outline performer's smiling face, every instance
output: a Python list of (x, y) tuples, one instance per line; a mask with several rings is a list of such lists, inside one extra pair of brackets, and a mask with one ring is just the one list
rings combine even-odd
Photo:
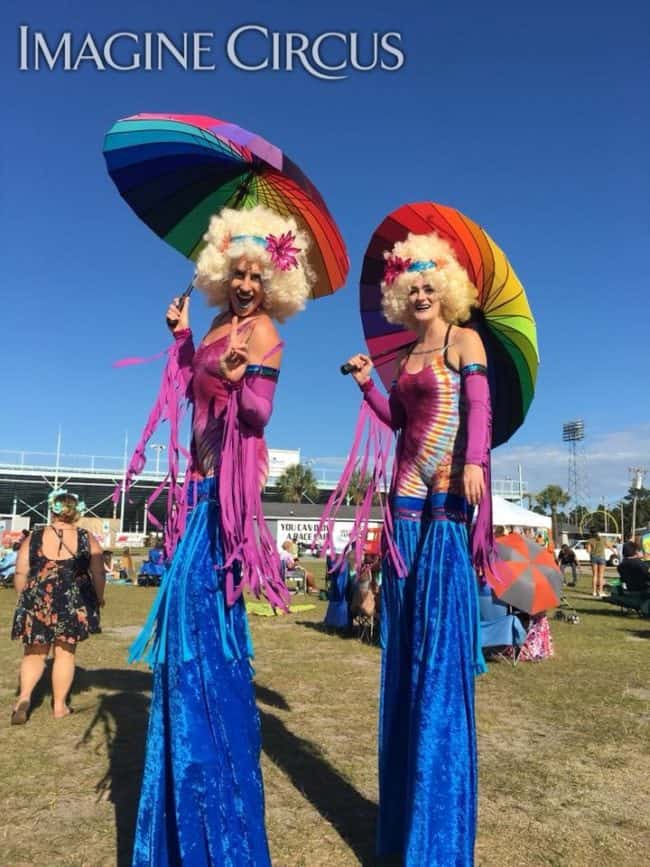
[(440, 311), (440, 293), (428, 283), (422, 275), (420, 275), (414, 279), (409, 288), (408, 297), (409, 307), (412, 314), (416, 321), (421, 322), (427, 322), (435, 317)]
[(262, 279), (262, 267), (260, 262), (243, 257), (234, 264), (231, 274), (229, 295), (231, 310), (239, 317), (249, 316), (257, 311), (264, 298), (264, 291)]

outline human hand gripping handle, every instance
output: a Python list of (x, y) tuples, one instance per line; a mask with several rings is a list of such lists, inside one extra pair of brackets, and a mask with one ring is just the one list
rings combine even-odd
[(249, 345), (255, 326), (251, 327), (245, 335), (238, 335), (238, 329), (239, 321), (237, 316), (232, 316), (231, 327), (228, 344), (224, 353), (219, 360), (220, 369), (224, 378), (233, 383), (239, 382), (245, 374), (249, 357)]
[(169, 328), (174, 334), (183, 330), (189, 329), (189, 312), (190, 300), (189, 295), (183, 295), (174, 299), (168, 308), (166, 314), (166, 321)]
[(370, 358), (363, 354), (359, 353), (349, 358), (347, 362), (341, 366), (341, 373), (345, 375), (351, 374), (357, 383), (361, 386), (370, 380), (371, 375), (373, 368), (373, 364)]

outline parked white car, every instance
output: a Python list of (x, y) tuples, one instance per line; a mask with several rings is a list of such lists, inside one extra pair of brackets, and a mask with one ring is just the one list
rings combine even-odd
[[(581, 540), (571, 546), (576, 555), (576, 558), (579, 564), (590, 564), (590, 554), (587, 548), (587, 540)], [(606, 546), (605, 550), (606, 564), (609, 566), (618, 566), (619, 562), (618, 552), (614, 547)], [(555, 552), (557, 558), (559, 551), (558, 547)]]

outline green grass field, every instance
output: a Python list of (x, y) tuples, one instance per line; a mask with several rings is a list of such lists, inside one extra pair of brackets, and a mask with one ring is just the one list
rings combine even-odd
[[(582, 617), (579, 626), (552, 621), (556, 658), (538, 664), (495, 662), (476, 685), (481, 777), (477, 864), (491, 867), (515, 865), (609, 865), (637, 867), (650, 862), (650, 621), (619, 614), (617, 610), (588, 596), (585, 576), (570, 598)], [(0, 591), (0, 650), (3, 660), (0, 681), (4, 717), (0, 725), (0, 802), (3, 814), (0, 835), (0, 864), (7, 867), (128, 865), (141, 772), (151, 676), (144, 666), (127, 667), (126, 652), (153, 599), (154, 590), (116, 586), (108, 588), (103, 633), (80, 646), (72, 702), (77, 713), (61, 722), (51, 719), (49, 685), (44, 682), (28, 725), (11, 728), (9, 720), (21, 650), (7, 638), (15, 599), (11, 590)], [(326, 603), (316, 601), (314, 610), (285, 617), (251, 617), (256, 651), (256, 685), (264, 738), (263, 769), (266, 789), (267, 821), (274, 866), (315, 867), (374, 864), (373, 843), (377, 796), (376, 727), (380, 649), (320, 629)]]

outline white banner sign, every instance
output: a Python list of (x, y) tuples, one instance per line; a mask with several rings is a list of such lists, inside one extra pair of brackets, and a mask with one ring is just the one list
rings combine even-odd
[(115, 535), (115, 541), (114, 543), (115, 547), (141, 547), (144, 543), (145, 534), (141, 533), (125, 532), (117, 532)]
[[(319, 524), (318, 520), (277, 519), (277, 544), (279, 549), (288, 538), (310, 548), (316, 541), (316, 532)], [(348, 542), (353, 523), (352, 519), (345, 521), (336, 521), (334, 525), (333, 538), (335, 550), (342, 551)], [(379, 522), (370, 522), (368, 527), (382, 527)]]

